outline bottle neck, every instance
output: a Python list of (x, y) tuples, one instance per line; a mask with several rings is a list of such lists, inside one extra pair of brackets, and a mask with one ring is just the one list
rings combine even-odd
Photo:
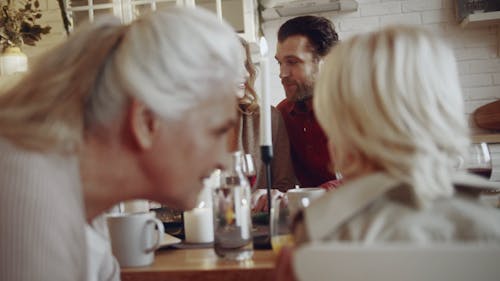
[(241, 151), (237, 151), (232, 153), (231, 163), (227, 170), (225, 171), (223, 180), (222, 184), (228, 187), (231, 186), (237, 186), (244, 185), (249, 186), (248, 180), (246, 178), (243, 173), (243, 160)]

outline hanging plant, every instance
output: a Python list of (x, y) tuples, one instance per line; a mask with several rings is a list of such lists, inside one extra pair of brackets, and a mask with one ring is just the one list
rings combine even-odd
[(37, 41), (41, 40), (42, 35), (48, 34), (51, 30), (51, 26), (42, 26), (36, 22), (42, 17), (39, 0), (0, 0), (0, 44), (4, 50), (9, 47), (20, 47), (24, 44), (34, 46)]

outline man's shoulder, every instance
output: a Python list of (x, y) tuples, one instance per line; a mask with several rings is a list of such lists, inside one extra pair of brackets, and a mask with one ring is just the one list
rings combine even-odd
[(290, 111), (291, 107), (292, 107), (293, 103), (289, 102), (287, 99), (283, 99), (276, 107), (282, 114)]

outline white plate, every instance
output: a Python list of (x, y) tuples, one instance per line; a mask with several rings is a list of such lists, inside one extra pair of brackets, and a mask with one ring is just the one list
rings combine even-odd
[(163, 240), (160, 244), (159, 248), (165, 247), (168, 246), (182, 242), (180, 241), (182, 240), (178, 238), (169, 234), (165, 233), (163, 239)]

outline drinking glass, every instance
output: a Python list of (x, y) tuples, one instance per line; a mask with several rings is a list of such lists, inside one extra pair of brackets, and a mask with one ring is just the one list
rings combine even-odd
[(255, 188), (255, 185), (257, 173), (255, 168), (253, 155), (249, 154), (244, 154), (242, 157), (242, 171), (243, 173), (246, 177), (247, 178), (251, 188)]
[(293, 216), (299, 211), (304, 208), (309, 207), (310, 203), (322, 196), (326, 191), (322, 188), (296, 188), (294, 189), (289, 189), (286, 193), (286, 197), (291, 216)]
[(492, 163), (489, 149), (487, 143), (477, 143), (471, 145), (469, 149), (468, 158), (465, 160), (464, 167), (468, 172), (481, 176), (487, 179), (491, 178), (492, 168)]
[(212, 194), (213, 198), (214, 248), (215, 252), (219, 257), (232, 260), (245, 260), (253, 257), (253, 242), (251, 234), (252, 225), (251, 216), (250, 186), (245, 176), (243, 175), (241, 167), (243, 158), (241, 152), (233, 152), (232, 164), (229, 168), (221, 173), (220, 186), (213, 189)]
[(270, 223), (271, 245), (274, 253), (278, 254), (283, 246), (292, 246), (294, 243), (291, 227), (291, 219), (292, 219), (290, 210), (288, 206), (286, 194), (282, 196), (273, 198), (270, 213)]

